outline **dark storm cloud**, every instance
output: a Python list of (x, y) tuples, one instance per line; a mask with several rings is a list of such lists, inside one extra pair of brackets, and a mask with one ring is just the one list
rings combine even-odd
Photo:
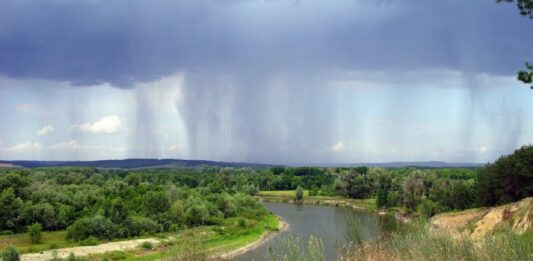
[[(188, 1), (124, 0), (113, 1), (103, 0), (72, 1), (66, 0), (0, 0), (0, 75), (18, 79), (43, 79), (69, 82), (74, 86), (87, 86), (106, 82), (117, 88), (133, 88), (138, 82), (149, 82), (177, 73), (183, 73), (185, 81), (181, 101), (176, 104), (185, 125), (190, 158), (271, 162), (321, 162), (329, 159), (324, 150), (339, 142), (339, 127), (360, 124), (348, 133), (364, 142), (365, 126), (359, 117), (365, 111), (353, 111), (352, 101), (345, 101), (344, 108), (337, 105), (340, 98), (326, 83), (342, 80), (359, 80), (389, 86), (409, 86), (429, 82), (433, 86), (446, 85), (449, 78), (462, 77), (460, 87), (482, 87), (476, 82), (467, 80), (481, 75), (513, 75), (528, 60), (533, 60), (533, 22), (518, 15), (514, 5), (499, 5), (490, 0), (469, 1), (459, 0), (438, 1), (346, 0), (331, 1), (319, 0), (192, 0)], [(136, 119), (130, 127), (135, 130), (130, 143), (138, 145), (141, 156), (154, 158), (166, 146), (153, 131), (159, 112), (151, 107), (152, 102), (140, 90), (131, 108)], [(391, 93), (391, 104), (417, 107), (410, 91), (402, 88)], [(515, 114), (515, 119), (498, 125), (500, 135), (509, 135), (521, 129), (522, 114)], [(404, 108), (398, 109), (389, 104), (383, 107), (385, 117), (410, 112)], [(71, 111), (85, 110), (77, 101)], [(507, 148), (514, 146), (517, 141), (510, 139)], [(481, 106), (479, 101), (472, 101), (473, 106)], [(399, 124), (401, 131), (409, 128)]]
[(71, 82), (75, 85), (88, 85), (106, 82), (118, 87), (127, 88), (140, 81), (150, 81), (180, 71), (223, 71), (249, 73), (267, 73), (292, 71), (311, 72), (330, 70), (406, 70), (429, 67), (447, 67), (462, 71), (510, 74), (522, 65), (525, 59), (533, 56), (530, 44), (533, 40), (533, 28), (528, 20), (518, 16), (512, 5), (498, 5), (490, 1), (394, 1), (236, 1), (195, 0), (191, 1), (72, 1), (60, 0), (16, 1), (2, 0), (0, 4), (0, 73), (16, 78), (41, 78)]

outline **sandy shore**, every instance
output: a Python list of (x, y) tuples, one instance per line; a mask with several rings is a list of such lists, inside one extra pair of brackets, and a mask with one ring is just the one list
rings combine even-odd
[(132, 250), (138, 248), (142, 243), (146, 242), (150, 242), (155, 245), (159, 244), (159, 240), (155, 238), (148, 238), (144, 239), (140, 239), (124, 241), (111, 242), (102, 244), (95, 246), (85, 246), (66, 248), (45, 251), (38, 253), (25, 254), (21, 255), (21, 261), (34, 261), (49, 260), (54, 258), (54, 253), (57, 253), (57, 257), (62, 258), (67, 258), (72, 252), (76, 257), (86, 256), (94, 254), (101, 254), (106, 252), (119, 251), (123, 251)]
[(228, 260), (252, 250), (262, 245), (268, 241), (275, 236), (289, 228), (289, 224), (287, 223), (282, 219), (278, 216), (279, 221), (278, 230), (279, 231), (268, 231), (263, 234), (260, 239), (257, 240), (247, 245), (243, 246), (239, 248), (226, 253), (224, 253), (218, 256), (219, 258), (224, 259), (228, 259)]

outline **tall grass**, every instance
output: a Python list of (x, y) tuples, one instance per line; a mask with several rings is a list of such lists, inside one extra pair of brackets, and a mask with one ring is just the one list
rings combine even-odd
[[(338, 260), (348, 261), (367, 260), (381, 261), (390, 260), (412, 260), (416, 261), (437, 260), (455, 260), (474, 261), (497, 260), (533, 260), (533, 232), (529, 232), (523, 235), (517, 235), (509, 231), (503, 231), (476, 241), (466, 237), (453, 237), (443, 232), (436, 233), (429, 230), (427, 223), (412, 224), (401, 231), (388, 234), (382, 232), (378, 236), (380, 225), (371, 220), (355, 220), (347, 233), (352, 236), (350, 242), (338, 249)], [(318, 255), (304, 248), (297, 249), (295, 245), (299, 242), (299, 238), (294, 238), (284, 243), (284, 247), (277, 249), (272, 249), (271, 252), (282, 253), (289, 251), (290, 255), (279, 254), (272, 259), (269, 255), (269, 260), (283, 261), (287, 260), (314, 260), (307, 257)]]
[(490, 260), (533, 260), (533, 241), (525, 236), (520, 236), (511, 232), (503, 233), (493, 236), (488, 236), (482, 240), (475, 241), (467, 237), (454, 238), (445, 233), (433, 233), (427, 230), (427, 226), (418, 224), (404, 233), (396, 233), (373, 244), (361, 245), (349, 249), (342, 256), (341, 260), (451, 260), (479, 261)]
[(287, 260), (296, 261), (325, 261), (324, 250), (324, 246), (322, 240), (313, 236), (310, 236), (306, 245), (301, 241), (300, 237), (296, 237), (289, 234), (284, 240), (277, 244), (273, 246), (272, 244), (267, 251), (267, 260), (283, 261)]

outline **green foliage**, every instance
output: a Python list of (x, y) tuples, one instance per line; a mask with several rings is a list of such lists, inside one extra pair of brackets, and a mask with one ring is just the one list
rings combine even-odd
[(84, 246), (95, 246), (100, 244), (101, 243), (99, 239), (94, 236), (90, 236), (86, 238), (86, 239), (79, 241), (79, 245)]
[(434, 202), (431, 200), (424, 200), (418, 207), (418, 212), (422, 214), (424, 216), (422, 217), (428, 218), (432, 217), (434, 215), (443, 211), (443, 207), (438, 204), (439, 203)]
[(491, 206), (499, 204), (503, 204), (516, 201), (526, 197), (533, 196), (533, 146), (529, 145), (516, 150), (512, 155), (503, 156), (493, 163), (479, 169), (477, 178), (478, 196), (481, 204), (487, 206)]
[(110, 259), (111, 260), (122, 260), (127, 258), (127, 256), (125, 252), (121, 251), (114, 251), (107, 254), (106, 253), (106, 257)]
[(295, 194), (295, 199), (298, 200), (302, 200), (304, 196), (304, 191), (302, 187), (300, 186), (299, 185), (296, 189)]
[(503, 2), (514, 3), (512, 2), (516, 3), (517, 8), (519, 9), (520, 15), (528, 17), (532, 19), (533, 19), (533, 0), (496, 0), (497, 3)]
[[(530, 64), (526, 62), (526, 70), (520, 71), (519, 70), (517, 79), (527, 84), (529, 84), (533, 83), (533, 64)], [(533, 86), (530, 87), (533, 89)]]
[(15, 191), (12, 187), (5, 189), (0, 193), (0, 229), (3, 230), (19, 231), (20, 229), (19, 225), (21, 218), (20, 214), (22, 210), (23, 205), (23, 201), (15, 195)]
[(311, 235), (307, 242), (302, 242), (299, 237), (295, 237), (291, 235), (289, 235), (282, 240), (277, 242), (274, 246), (269, 247), (267, 253), (267, 260), (284, 261), (302, 260), (315, 261), (325, 261), (324, 248), (322, 240)]
[(141, 248), (142, 248), (146, 250), (150, 250), (154, 248), (154, 246), (152, 242), (146, 241), (141, 244)]
[(2, 261), (19, 261), (20, 259), (20, 254), (16, 247), (14, 246), (8, 246), (2, 253)]
[(36, 243), (40, 243), (42, 240), (42, 225), (39, 223), (35, 223), (29, 226), (28, 227), (28, 233), (30, 240), (30, 242), (36, 244)]
[[(528, 17), (533, 20), (533, 0), (496, 0), (497, 3), (504, 2), (512, 3), (515, 2), (517, 7), (518, 8), (521, 15), (524, 16)], [(526, 63), (525, 62), (526, 69), (518, 72), (518, 77), (517, 75), (518, 80), (519, 80), (527, 84), (531, 84), (533, 81), (533, 64)], [(533, 89), (533, 86), (531, 86), (531, 89)]]
[(241, 217), (238, 221), (238, 226), (242, 228), (246, 227), (246, 220), (242, 218)]
[(108, 240), (112, 239), (116, 236), (117, 230), (117, 226), (108, 219), (100, 215), (97, 215), (91, 218), (82, 218), (77, 220), (73, 225), (69, 226), (67, 230), (67, 234), (66, 238), (70, 240), (79, 241), (89, 238), (91, 235), (101, 240)]

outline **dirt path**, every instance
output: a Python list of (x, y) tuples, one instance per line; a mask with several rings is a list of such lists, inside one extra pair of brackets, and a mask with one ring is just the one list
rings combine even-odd
[(36, 261), (49, 260), (54, 257), (54, 252), (57, 252), (57, 257), (62, 258), (66, 258), (72, 253), (77, 257), (90, 255), (93, 254), (101, 254), (107, 252), (132, 250), (139, 247), (142, 243), (146, 242), (150, 242), (155, 245), (159, 243), (159, 240), (155, 238), (147, 238), (145, 239), (140, 239), (124, 241), (111, 242), (102, 244), (95, 246), (84, 246), (58, 249), (54, 250), (49, 250), (38, 253), (25, 254), (21, 256), (21, 261)]

